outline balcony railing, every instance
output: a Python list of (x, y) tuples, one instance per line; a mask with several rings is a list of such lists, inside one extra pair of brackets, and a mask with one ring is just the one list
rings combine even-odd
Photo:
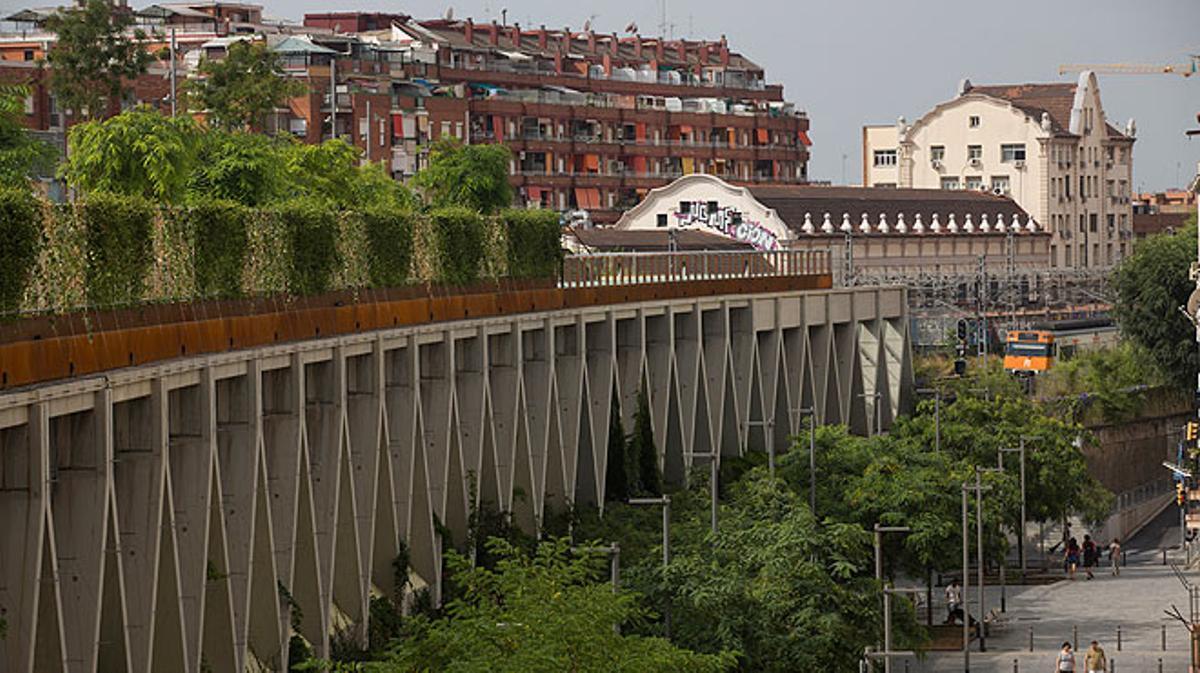
[(560, 286), (565, 288), (614, 286), (712, 280), (828, 275), (830, 271), (828, 250), (777, 250), (758, 252), (726, 251), (642, 253), (604, 253), (568, 256), (564, 259)]
[[(802, 146), (798, 144), (771, 143), (767, 144), (733, 144), (723, 140), (676, 140), (645, 138), (641, 139), (624, 139), (618, 138), (608, 139), (598, 136), (574, 136), (568, 137), (532, 132), (525, 132), (505, 137), (504, 142), (536, 142), (614, 145), (645, 147), (693, 148), (700, 149), (771, 150), (798, 151)], [(491, 142), (496, 139), (495, 134), (491, 132), (472, 131), (471, 142)]]

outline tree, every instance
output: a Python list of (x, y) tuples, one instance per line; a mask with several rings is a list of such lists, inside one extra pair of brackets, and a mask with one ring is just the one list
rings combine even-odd
[(414, 182), (433, 207), (463, 206), (488, 215), (512, 204), (513, 191), (508, 181), (509, 164), (512, 154), (506, 146), (495, 144), (478, 144), (464, 146), (452, 140), (440, 140), (431, 150), (429, 165), (415, 176)]
[(144, 106), (101, 121), (92, 121), (72, 126), (69, 137), (70, 152), (62, 173), (70, 185), (85, 192), (100, 191), (139, 196), (155, 201), (173, 203), (181, 199), (193, 168), (198, 140), (198, 130), (191, 118), (169, 118)]
[[(766, 474), (759, 466), (733, 485), (727, 506), (721, 509), (720, 535), (681, 530), (672, 561), (661, 574), (660, 590), (671, 598), (673, 642), (697, 651), (729, 650), (739, 652), (740, 670), (765, 672), (804, 671), (856, 672), (864, 647), (876, 641), (880, 632), (879, 586), (870, 575), (871, 534), (853, 523), (816, 522), (803, 498)], [(914, 623), (910, 608), (906, 621)]]
[(22, 85), (0, 85), (0, 183), (8, 184), (19, 183), (27, 179), (34, 173), (46, 173), (52, 170), (57, 151), (54, 147), (33, 137), (21, 123), (21, 119), (24, 115), (24, 100), (29, 94), (28, 88)]
[(288, 184), (288, 179), (284, 165), (287, 141), (280, 141), (261, 134), (230, 132), (218, 129), (210, 129), (200, 135), (195, 168), (189, 177), (188, 190), (191, 197), (197, 200), (221, 199), (236, 201), (244, 205), (253, 207), (271, 203), (281, 198)]
[(706, 655), (683, 650), (662, 639), (635, 635), (621, 635), (614, 627), (641, 621), (645, 616), (634, 595), (626, 591), (616, 592), (600, 578), (605, 575), (603, 557), (573, 555), (565, 538), (541, 543), (531, 556), (504, 540), (494, 539), (488, 542), (491, 553), (499, 559), (494, 569), (471, 567), (467, 560), (453, 553), (447, 560), (453, 579), (462, 592), (446, 606), (445, 616), (435, 619), (410, 618), (406, 631), (380, 669), (400, 673), (431, 670), (464, 673), (509, 673), (575, 671), (579, 673), (640, 672), (715, 672), (730, 670), (734, 658), (728, 652)]
[(1123, 335), (1146, 349), (1172, 384), (1186, 390), (1193, 389), (1200, 364), (1193, 327), (1179, 311), (1179, 307), (1185, 305), (1195, 286), (1188, 278), (1189, 267), (1197, 258), (1196, 218), (1193, 214), (1188, 225), (1180, 231), (1154, 235), (1136, 245), (1133, 254), (1122, 262), (1112, 276), (1112, 283), (1116, 291), (1114, 311)]
[(288, 79), (283, 70), (278, 54), (272, 51), (265, 42), (238, 41), (231, 44), (223, 60), (202, 59), (197, 69), (199, 78), (189, 83), (189, 90), (194, 95), (198, 110), (204, 112), (208, 120), (213, 126), (227, 130), (245, 130), (260, 129), (264, 126), (267, 115), (286, 103), (287, 99), (302, 95), (305, 89), (302, 83)]
[(133, 24), (132, 13), (113, 11), (114, 4), (108, 0), (87, 0), (82, 5), (59, 10), (47, 19), (45, 28), (57, 36), (47, 55), (50, 68), (50, 85), (62, 107), (86, 118), (104, 117), (105, 106), (120, 100), (127, 82), (145, 73), (152, 56), (145, 49), (147, 34), (140, 29), (127, 31)]

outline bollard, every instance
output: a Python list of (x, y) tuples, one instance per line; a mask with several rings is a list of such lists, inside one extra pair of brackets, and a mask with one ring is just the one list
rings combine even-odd
[(1116, 673), (1117, 669), (1116, 664), (1117, 666), (1117, 661), (1114, 657), (1113, 659), (1109, 660), (1109, 673)]
[(1019, 660), (1015, 658), (1013, 660), (1013, 673), (1019, 673)]
[(1078, 651), (1078, 629), (1077, 625), (1073, 625), (1072, 630), (1072, 649)]
[(1161, 650), (1166, 652), (1167, 646), (1167, 636), (1166, 625), (1161, 625)]
[(1031, 625), (1028, 630), (1029, 642), (1029, 652), (1034, 652), (1034, 637), (1033, 628)]
[(908, 659), (904, 659), (904, 669), (905, 673), (909, 673), (910, 668), (909, 667), (909, 663), (910, 663)]
[(1122, 629), (1120, 625), (1118, 625), (1117, 630), (1117, 651), (1120, 652), (1122, 648)]
[(1163, 673), (1163, 660), (1160, 656), (1160, 658), (1158, 658), (1158, 673)]
[(1165, 566), (1167, 565), (1167, 552), (1166, 548), (1162, 548), (1162, 565)]

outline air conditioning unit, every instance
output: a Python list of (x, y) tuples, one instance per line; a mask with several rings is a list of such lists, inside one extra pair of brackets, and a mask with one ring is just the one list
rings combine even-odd
[(968, 162), (970, 166), (975, 167), (979, 167), (981, 164), (981, 160), (977, 158), (971, 158)]
[(1024, 160), (1014, 160), (1014, 167), (1019, 170), (1024, 170), (1026, 165)]
[(943, 167), (943, 162), (938, 159), (931, 159), (931, 167), (935, 170), (941, 170)]
[(992, 193), (997, 196), (1003, 196), (1007, 191), (1001, 187), (997, 186), (992, 188)]

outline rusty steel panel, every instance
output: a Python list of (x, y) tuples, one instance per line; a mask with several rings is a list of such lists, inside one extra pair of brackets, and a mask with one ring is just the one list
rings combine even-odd
[(764, 293), (832, 288), (832, 277), (826, 274), (695, 280), (645, 284), (558, 288), (550, 281), (510, 281), (500, 284), (455, 288), (420, 286), (355, 293), (342, 292), (297, 299), (278, 297), (152, 305), (108, 311), (89, 311), (66, 315), (32, 317), (0, 327), (0, 390), (192, 355), (216, 353), (277, 343), (430, 323), (615, 304), (730, 294)]

